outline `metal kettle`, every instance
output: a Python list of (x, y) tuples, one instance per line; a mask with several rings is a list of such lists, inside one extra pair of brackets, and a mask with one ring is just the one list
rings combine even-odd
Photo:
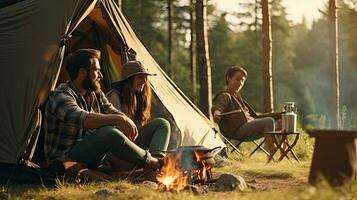
[(282, 121), (282, 132), (289, 133), (294, 133), (296, 132), (297, 116), (296, 111), (297, 113), (297, 109), (295, 105), (295, 102), (285, 102), (283, 109), (283, 112), (281, 117)]

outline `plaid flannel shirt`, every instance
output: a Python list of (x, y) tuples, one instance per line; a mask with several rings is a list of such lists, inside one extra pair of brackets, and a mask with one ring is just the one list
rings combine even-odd
[(91, 92), (91, 96), (93, 100), (91, 105), (87, 105), (86, 101), (80, 94), (73, 82), (68, 82), (60, 85), (49, 98), (45, 110), (45, 127), (46, 131), (45, 138), (45, 155), (48, 160), (65, 156), (65, 155), (77, 142), (82, 140), (84, 136), (90, 134), (96, 130), (94, 129), (84, 129), (83, 124), (89, 112), (107, 114), (114, 114), (112, 113), (123, 114), (116, 109), (115, 109), (107, 99), (102, 91), (98, 93)]

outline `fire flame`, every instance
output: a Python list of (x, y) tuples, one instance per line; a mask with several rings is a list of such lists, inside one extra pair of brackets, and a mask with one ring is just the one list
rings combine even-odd
[(208, 163), (207, 165), (206, 161), (196, 152), (194, 152), (195, 154), (196, 160), (198, 164), (199, 162), (202, 166), (201, 170), (199, 170), (199, 179), (203, 181), (206, 181), (208, 179), (207, 174), (209, 169), (210, 171), (211, 167)]
[(189, 184), (189, 180), (195, 179), (204, 183), (207, 179), (207, 172), (211, 167), (206, 163), (204, 159), (202, 159), (198, 153), (194, 152), (197, 164), (200, 166), (199, 169), (192, 171), (185, 171), (180, 168), (180, 164), (182, 157), (182, 152), (175, 154), (170, 154), (166, 157), (164, 166), (162, 168), (159, 174), (156, 178), (161, 184), (163, 184), (166, 190), (177, 190), (177, 191), (185, 189)]
[(158, 181), (164, 185), (167, 190), (173, 189), (176, 190), (181, 190), (185, 188), (188, 184), (188, 178), (186, 174), (180, 170), (178, 164), (181, 158), (181, 154), (177, 154), (175, 155), (168, 155), (165, 160), (165, 163), (161, 170), (159, 175), (156, 177)]

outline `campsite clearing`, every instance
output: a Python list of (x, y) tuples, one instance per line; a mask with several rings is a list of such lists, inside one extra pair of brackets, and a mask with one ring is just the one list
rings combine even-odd
[(70, 184), (59, 181), (55, 188), (45, 188), (40, 186), (36, 187), (29, 185), (10, 185), (9, 193), (1, 192), (2, 197), (10, 194), (10, 199), (49, 199), (53, 200), (58, 199), (96, 199), (104, 197), (107, 199), (153, 199), (158, 200), (163, 199), (188, 199), (197, 200), (202, 198), (207, 199), (227, 198), (232, 199), (323, 199), (351, 199), (357, 196), (356, 184), (352, 184), (339, 188), (332, 189), (325, 184), (322, 184), (317, 187), (313, 187), (307, 184), (307, 179), (310, 165), (310, 161), (302, 161), (301, 165), (284, 161), (280, 163), (265, 165), (265, 156), (262, 154), (258, 154), (249, 159), (243, 159), (233, 156), (228, 160), (227, 165), (213, 170), (214, 176), (219, 176), (220, 173), (234, 173), (242, 176), (251, 187), (247, 190), (243, 192), (238, 191), (228, 192), (215, 192), (211, 191), (206, 194), (198, 195), (188, 192), (165, 192), (151, 189), (140, 184), (132, 184), (125, 181), (111, 182), (106, 183)]

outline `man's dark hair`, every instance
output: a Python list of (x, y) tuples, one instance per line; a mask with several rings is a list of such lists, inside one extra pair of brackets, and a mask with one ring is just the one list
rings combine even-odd
[(247, 79), (247, 72), (243, 67), (239, 66), (234, 66), (230, 67), (226, 72), (225, 77), (226, 84), (228, 84), (227, 78), (232, 78), (233, 76), (236, 72), (241, 72)]
[(87, 69), (88, 73), (91, 65), (91, 63), (90, 59), (96, 58), (99, 60), (101, 56), (101, 52), (99, 50), (93, 49), (78, 49), (78, 50), (71, 54), (69, 56), (67, 59), (66, 69), (68, 73), (71, 80), (73, 80), (78, 77), (79, 70), (81, 68)]

